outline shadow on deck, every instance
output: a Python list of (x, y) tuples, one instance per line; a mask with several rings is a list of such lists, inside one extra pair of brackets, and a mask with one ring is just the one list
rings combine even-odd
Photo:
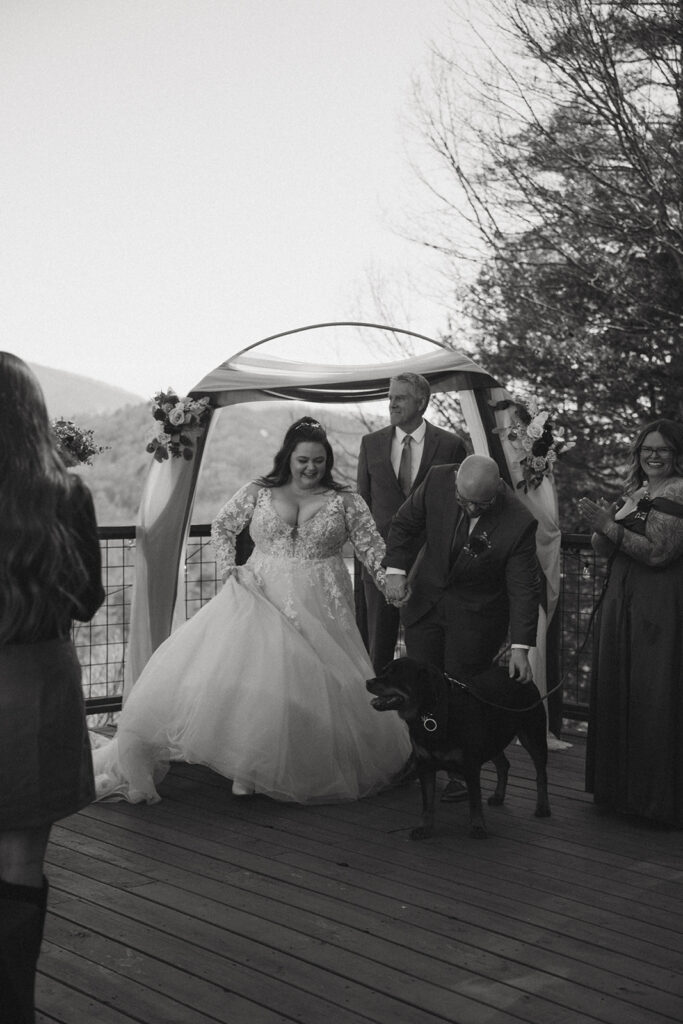
[[(579, 739), (571, 749), (550, 753), (551, 820), (535, 820), (532, 768), (519, 746), (507, 750), (513, 765), (506, 807), (487, 810), (488, 841), (469, 839), (465, 805), (441, 805), (437, 837), (417, 844), (407, 838), (420, 809), (417, 783), (356, 804), (306, 807), (232, 798), (229, 782), (202, 768), (176, 765), (162, 786), (163, 801), (155, 806), (95, 805), (55, 826), (46, 865), (52, 888), (37, 990), (38, 1020), (80, 1024), (197, 1024), (214, 1021), (236, 1024), (348, 1024), (365, 1021), (386, 1024), (505, 1024), (519, 1021), (537, 1024), (651, 1024), (683, 1020), (683, 835), (599, 814), (583, 791), (583, 743)], [(493, 791), (492, 773), (483, 772), (484, 792)]]

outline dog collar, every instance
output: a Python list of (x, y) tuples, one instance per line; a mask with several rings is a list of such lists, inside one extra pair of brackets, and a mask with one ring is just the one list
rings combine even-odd
[(423, 727), (426, 732), (432, 733), (438, 729), (438, 723), (433, 714), (428, 713), (420, 716)]

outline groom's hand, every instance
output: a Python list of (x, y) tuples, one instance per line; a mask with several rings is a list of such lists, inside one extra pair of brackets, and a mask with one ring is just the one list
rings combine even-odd
[(513, 648), (511, 651), (509, 665), (509, 676), (523, 683), (529, 682), (533, 682), (533, 675), (529, 659), (527, 650), (519, 648)]
[(386, 600), (391, 604), (399, 606), (405, 601), (407, 596), (406, 577), (398, 573), (387, 573), (385, 581), (385, 592)]

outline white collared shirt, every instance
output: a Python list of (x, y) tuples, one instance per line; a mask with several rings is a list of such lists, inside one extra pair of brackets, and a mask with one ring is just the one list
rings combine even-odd
[[(412, 443), (411, 478), (410, 482), (412, 487), (417, 475), (422, 458), (426, 429), (426, 423), (423, 419), (418, 427), (411, 433)], [(403, 440), (407, 433), (397, 426), (395, 426), (391, 449), (391, 462), (393, 470), (397, 477), (403, 448)]]

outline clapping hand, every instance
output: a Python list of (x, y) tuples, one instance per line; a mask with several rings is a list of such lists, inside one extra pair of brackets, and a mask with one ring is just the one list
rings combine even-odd
[(579, 512), (588, 524), (592, 532), (604, 533), (605, 526), (612, 521), (616, 506), (608, 504), (604, 499), (600, 499), (597, 503), (585, 496), (580, 499), (578, 504)]

